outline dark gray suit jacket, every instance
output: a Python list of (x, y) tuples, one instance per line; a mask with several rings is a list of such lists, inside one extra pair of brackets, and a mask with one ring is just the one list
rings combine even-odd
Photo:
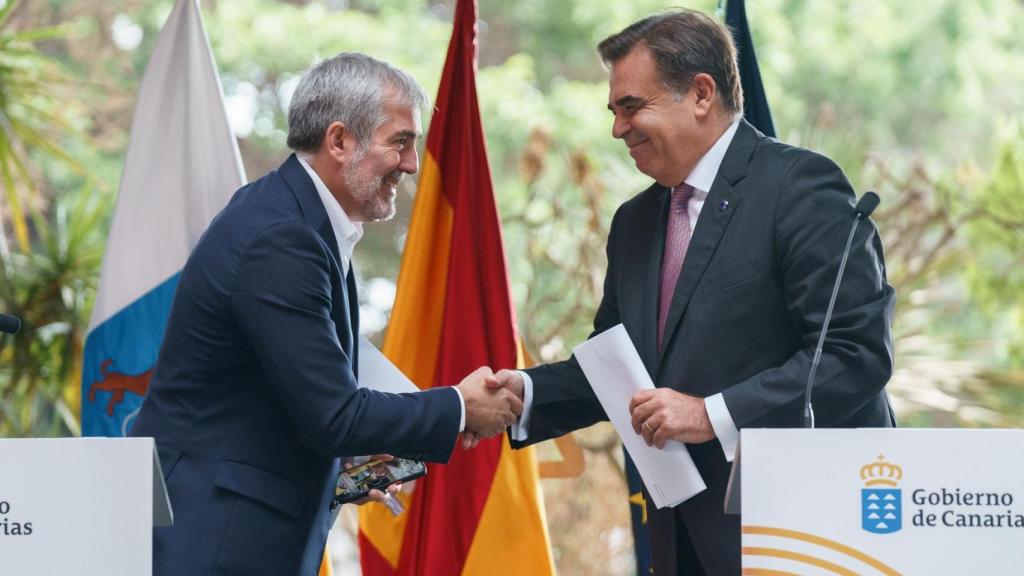
[[(846, 238), (853, 220), (854, 193), (840, 169), (824, 156), (769, 139), (741, 120), (697, 221), (669, 312), (662, 351), (657, 349), (656, 338), (660, 270), (666, 226), (669, 190), (656, 184), (620, 206), (613, 220), (607, 244), (608, 268), (593, 335), (623, 323), (656, 385), (704, 398), (720, 392), (737, 427), (799, 427), (804, 387)], [(881, 241), (872, 223), (861, 223), (854, 241), (817, 374), (814, 397), (818, 427), (886, 427), (896, 424), (884, 388), (892, 372), (894, 291), (886, 281)], [(691, 542), (709, 574), (739, 573), (739, 520), (723, 515), (723, 498), (730, 467), (717, 440), (688, 447), (709, 489), (678, 507), (676, 513), (649, 511), (656, 574), (675, 574), (673, 524), (684, 524)], [(555, 437), (607, 418), (574, 359), (527, 370), (535, 385), (528, 444)]]

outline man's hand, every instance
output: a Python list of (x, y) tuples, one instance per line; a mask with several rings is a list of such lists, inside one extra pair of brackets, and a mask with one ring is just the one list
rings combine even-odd
[(388, 499), (402, 491), (402, 482), (389, 485), (386, 489), (386, 493), (376, 489), (371, 489), (366, 498), (355, 501), (354, 503), (358, 505), (363, 505), (369, 502), (374, 502), (382, 504), (386, 504)]
[(513, 370), (502, 369), (495, 376), (494, 384), (490, 383), (488, 385), (493, 388), (503, 387), (506, 388), (522, 401), (524, 394), (524, 383), (522, 375)]
[(703, 399), (678, 392), (668, 388), (657, 388), (652, 390), (643, 390), (633, 395), (629, 406), (634, 431), (643, 436), (648, 446), (653, 445), (662, 449), (668, 439), (694, 444), (713, 440), (715, 436)]
[[(512, 370), (502, 369), (492, 378), (486, 379), (485, 383), (488, 388), (494, 390), (506, 389), (513, 393), (521, 402), (523, 398), (524, 385), (522, 376), (517, 372)], [(469, 430), (467, 424), (467, 429), (461, 436), (461, 444), (464, 449), (469, 449), (474, 448), (478, 445), (481, 438), (479, 435)], [(521, 414), (521, 409), (517, 415)]]
[(465, 448), (469, 444), (474, 444), (471, 439), (481, 437), (488, 438), (504, 432), (505, 428), (515, 422), (523, 408), (521, 399), (511, 391), (500, 385), (489, 367), (481, 367), (468, 376), (457, 386), (465, 401), (466, 417), (465, 431), (470, 433), (469, 440), (464, 433), (462, 443)]

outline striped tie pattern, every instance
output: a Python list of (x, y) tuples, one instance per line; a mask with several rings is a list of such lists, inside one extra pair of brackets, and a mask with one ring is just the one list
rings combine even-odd
[(687, 207), (694, 191), (693, 187), (684, 183), (672, 189), (671, 195), (666, 235), (661, 270), (658, 322), (658, 348), (661, 349), (667, 317), (675, 289), (691, 236), (690, 220)]

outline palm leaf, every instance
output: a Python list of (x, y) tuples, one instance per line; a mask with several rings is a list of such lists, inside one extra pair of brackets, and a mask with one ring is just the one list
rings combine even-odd
[[(31, 242), (29, 222), (41, 219), (40, 206), (44, 203), (33, 200), (40, 195), (24, 159), (30, 150), (37, 151), (68, 166), (75, 173), (85, 176), (88, 171), (70, 156), (50, 135), (67, 135), (77, 132), (53, 94), (53, 88), (68, 82), (56, 61), (35, 49), (33, 42), (61, 37), (69, 30), (66, 26), (53, 26), (28, 30), (0, 32), (0, 174), (5, 192), (0, 198), (8, 205), (16, 247), (25, 254), (29, 251)], [(9, 24), (12, 11), (18, 2), (8, 2), (0, 11), (0, 31)], [(46, 229), (35, 223), (35, 230)]]
[(26, 253), (30, 247), (26, 217), (21, 205), (11, 168), (14, 156), (10, 151), (10, 145), (5, 130), (0, 130), (0, 170), (2, 174), (6, 196), (10, 211), (10, 216), (14, 230), (15, 238), (21, 251)]
[[(0, 184), (4, 189), (0, 196), (5, 215), (11, 219), (14, 251), (7, 250), (4, 230), (0, 229), (0, 307), (22, 316), (26, 326), (18, 336), (0, 341), (0, 435), (39, 436), (80, 434), (77, 415), (82, 346), (105, 240), (102, 223), (112, 204), (111, 195), (95, 193), (98, 185), (86, 168), (65, 150), (66, 138), (80, 135), (66, 102), (56, 97), (54, 87), (68, 86), (69, 80), (60, 64), (35, 48), (36, 42), (62, 37), (69, 28), (61, 26), (14, 31), (10, 29), (15, 1), (0, 7)], [(35, 181), (41, 172), (38, 162), (59, 162), (86, 180), (82, 190), (61, 190), (59, 195), (44, 198)]]
[(29, 43), (45, 40), (50, 40), (66, 36), (70, 29), (64, 25), (39, 28), (13, 33), (6, 37), (11, 41)]

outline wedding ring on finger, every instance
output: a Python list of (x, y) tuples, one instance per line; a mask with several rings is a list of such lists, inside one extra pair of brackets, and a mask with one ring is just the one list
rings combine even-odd
[(652, 427), (651, 427), (648, 421), (644, 421), (641, 428), (645, 429), (651, 433), (655, 433), (657, 431)]

